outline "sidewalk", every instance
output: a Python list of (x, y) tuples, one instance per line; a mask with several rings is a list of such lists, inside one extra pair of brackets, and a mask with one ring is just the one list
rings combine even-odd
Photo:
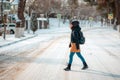
[(15, 38), (15, 35), (9, 35), (11, 34), (7, 35), (6, 36), (6, 40), (3, 39), (3, 36), (0, 36), (0, 48), (3, 47), (16, 43), (22, 41), (32, 38), (38, 36), (36, 34), (34, 35), (31, 33), (29, 34), (26, 32), (24, 33), (25, 37), (17, 38)]

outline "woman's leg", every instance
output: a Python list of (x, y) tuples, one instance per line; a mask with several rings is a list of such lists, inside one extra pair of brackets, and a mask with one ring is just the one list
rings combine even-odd
[(84, 58), (81, 54), (80, 52), (75, 53), (77, 54), (77, 55), (81, 60), (83, 64), (84, 65), (82, 69), (83, 69), (83, 70), (88, 68), (88, 66)]
[(78, 52), (76, 53), (79, 58), (80, 58), (82, 62), (86, 62), (84, 58), (81, 54), (82, 53)]
[(67, 71), (71, 70), (71, 65), (73, 61), (73, 57), (75, 53), (74, 52), (70, 52), (69, 59), (69, 61), (68, 66), (63, 70)]
[(67, 64), (72, 64), (73, 60), (73, 57), (75, 53), (74, 52), (70, 52), (69, 59), (69, 63)]

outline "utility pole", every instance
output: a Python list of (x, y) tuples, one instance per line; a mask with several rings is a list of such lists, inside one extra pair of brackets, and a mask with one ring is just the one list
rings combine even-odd
[(2, 22), (4, 29), (4, 34), (3, 37), (5, 41), (6, 38), (6, 25), (4, 24), (4, 20), (3, 7), (3, 0), (1, 0), (1, 14)]
[(2, 20), (1, 18), (3, 24), (3, 0), (1, 0), (1, 16)]

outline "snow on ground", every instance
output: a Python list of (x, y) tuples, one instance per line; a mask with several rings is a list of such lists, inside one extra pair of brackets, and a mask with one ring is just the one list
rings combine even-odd
[(38, 35), (36, 35), (25, 33), (25, 36), (20, 38), (15, 38), (15, 35), (8, 34), (6, 35), (6, 39), (4, 41), (3, 37), (0, 37), (0, 47), (7, 45), (6, 46), (9, 44), (13, 44), (12, 43), (16, 42), (27, 39), (27, 38), (31, 38), (36, 36)]
[[(16, 80), (57, 80), (81, 80), (119, 80), (120, 78), (120, 68), (119, 70), (120, 63), (119, 65), (120, 58), (120, 54), (119, 56), (120, 50), (120, 44), (119, 39), (117, 35), (114, 34), (117, 33), (113, 30), (105, 28), (106, 29), (97, 29), (84, 32), (87, 40), (86, 44), (83, 46), (81, 46), (83, 56), (85, 57), (87, 62), (89, 66), (89, 69), (84, 71), (81, 70), (82, 64), (80, 60), (79, 60), (76, 55), (74, 58), (72, 69), (70, 72), (66, 72), (62, 69), (65, 67), (68, 60), (69, 52), (68, 45), (69, 39), (68, 35), (65, 36), (61, 38), (59, 38), (59, 40), (54, 41), (51, 46), (44, 51), (41, 55), (37, 56), (37, 57), (21, 74), (14, 78)], [(111, 35), (113, 36), (111, 39)], [(117, 52), (114, 52), (115, 51)]]

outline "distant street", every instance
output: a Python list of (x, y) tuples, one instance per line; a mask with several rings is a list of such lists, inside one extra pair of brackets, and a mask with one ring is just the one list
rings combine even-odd
[[(68, 47), (70, 40), (70, 32), (69, 30), (67, 31), (68, 28), (64, 28), (67, 30), (62, 31), (58, 31), (47, 33), (49, 32), (43, 33), (45, 34), (40, 33), (37, 37), (24, 41), (11, 45), (6, 47), (0, 48), (0, 80), (120, 80), (120, 37), (119, 37), (117, 32), (111, 29), (107, 28), (97, 28), (92, 30), (88, 30), (84, 31), (84, 34), (86, 38), (86, 44), (82, 46), (81, 45), (82, 55), (85, 57), (89, 67), (87, 70), (81, 70), (82, 66), (82, 65), (81, 61), (77, 58), (74, 59), (72, 69), (71, 71), (67, 72), (63, 70), (66, 67), (69, 55), (69, 47)], [(76, 57), (78, 56), (73, 56)]]

